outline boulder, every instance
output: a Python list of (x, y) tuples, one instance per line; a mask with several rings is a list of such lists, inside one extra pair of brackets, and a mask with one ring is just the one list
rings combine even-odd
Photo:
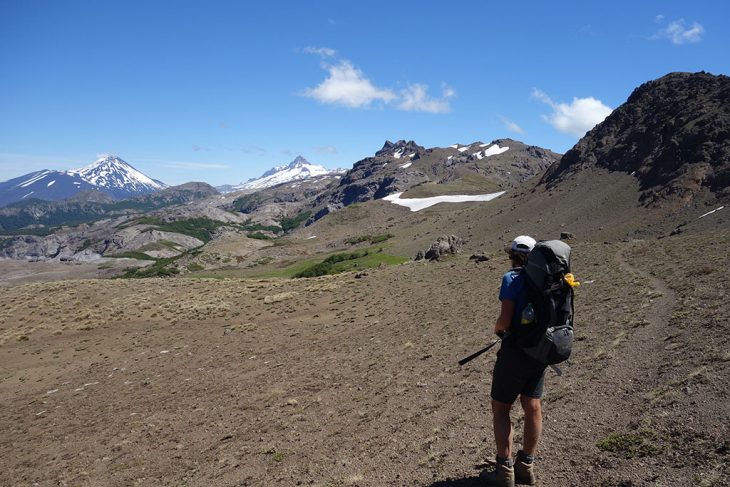
[(439, 237), (429, 248), (424, 255), (425, 259), (432, 261), (435, 260), (440, 260), (440, 258), (449, 255), (453, 255), (459, 252), (463, 244), (463, 239), (454, 235), (448, 236), (443, 235)]

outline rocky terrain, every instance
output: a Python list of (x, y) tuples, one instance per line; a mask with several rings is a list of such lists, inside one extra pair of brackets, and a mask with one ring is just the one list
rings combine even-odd
[[(509, 141), (428, 150), (408, 142), (387, 143), (379, 153), (353, 168), (361, 177), (324, 184), (323, 191), (297, 201), (282, 201), (293, 188), (279, 187), (247, 215), (230, 205), (246, 195), (219, 195), (107, 223), (122, 242), (156, 256), (148, 268), (163, 270), (170, 259), (185, 272), (179, 277), (109, 280), (84, 278), (122, 271), (100, 263), (0, 261), (0, 427), (0, 485), (261, 485), (469, 487), (479, 485), (477, 476), (494, 458), (488, 393), (495, 355), (491, 352), (460, 368), (457, 361), (491, 342), (500, 278), (509, 265), (503, 247), (517, 234), (566, 239), (573, 248), (573, 270), (581, 284), (576, 293), (576, 345), (560, 376), (548, 371), (544, 401), (544, 432), (537, 461), (541, 486), (718, 486), (730, 484), (729, 344), (730, 214), (727, 187), (714, 178), (725, 162), (710, 165), (691, 193), (670, 190), (696, 167), (690, 160), (647, 183), (643, 175), (655, 174), (641, 158), (613, 168), (597, 162), (622, 142), (602, 138), (617, 120), (611, 116), (543, 174), (538, 161), (558, 156)], [(417, 212), (374, 197), (384, 187), (417, 197), (507, 190), (493, 201), (438, 204)], [(294, 225), (285, 233), (251, 221), (259, 208), (278, 206), (284, 214), (301, 216), (332, 204), (331, 212), (305, 226), (274, 218), (274, 223)], [(682, 75), (681, 97), (716, 97), (705, 74)], [(344, 206), (340, 200), (358, 180), (373, 192)], [(617, 112), (629, 111), (638, 91), (650, 99), (661, 81), (641, 87)], [(669, 102), (644, 115), (647, 120), (665, 120)], [(523, 417), (517, 407), (512, 413), (519, 445)], [(665, 132), (654, 154), (663, 154), (674, 136)], [(714, 155), (723, 139), (700, 145)], [(344, 273), (292, 279), (319, 270)], [(433, 250), (439, 256), (415, 261), (416, 254)], [(126, 271), (128, 277), (142, 277), (145, 270)], [(173, 233), (196, 241), (171, 240)], [(417, 178), (400, 177), (411, 169)], [(257, 233), (278, 238), (245, 237)]]

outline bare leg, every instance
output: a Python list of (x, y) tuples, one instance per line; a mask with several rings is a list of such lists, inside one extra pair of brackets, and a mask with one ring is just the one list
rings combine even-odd
[(496, 455), (503, 458), (511, 458), (512, 442), (512, 426), (510, 416), (510, 410), (512, 405), (493, 400), (492, 399), (493, 421), (493, 425), (495, 440), (497, 450)]
[[(542, 422), (541, 403), (540, 399), (533, 398), (528, 396), (520, 395), (521, 404), (525, 414), (523, 446), (523, 451), (529, 455), (535, 455), (538, 442), (542, 429)], [(496, 419), (495, 421), (495, 435), (496, 433)]]

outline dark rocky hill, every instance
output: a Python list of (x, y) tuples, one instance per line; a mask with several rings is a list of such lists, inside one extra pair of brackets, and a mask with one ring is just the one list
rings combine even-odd
[(592, 166), (628, 173), (638, 178), (644, 204), (660, 203), (670, 198), (685, 204), (702, 189), (707, 189), (720, 197), (727, 196), (730, 179), (730, 77), (701, 73), (671, 73), (661, 78), (643, 84), (632, 93), (628, 100), (578, 142), (556, 165), (548, 170), (543, 180), (549, 187), (585, 167)]
[(393, 193), (410, 191), (409, 197), (424, 197), (451, 194), (475, 194), (501, 191), (516, 187), (544, 170), (559, 159), (560, 155), (548, 150), (509, 139), (500, 139), (487, 143), (455, 144), (445, 148), (436, 147), (427, 149), (411, 141), (385, 142), (384, 146), (373, 156), (358, 161), (340, 180), (338, 185), (317, 197), (313, 210), (316, 219), (342, 207), (385, 197)]

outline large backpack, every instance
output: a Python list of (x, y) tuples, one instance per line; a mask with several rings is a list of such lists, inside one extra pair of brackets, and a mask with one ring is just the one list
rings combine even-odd
[(542, 364), (555, 364), (567, 360), (571, 353), (573, 338), (573, 288), (572, 273), (566, 281), (565, 276), (571, 273), (570, 266), (570, 246), (559, 240), (538, 242), (528, 256), (528, 261), (522, 272), (525, 276), (527, 297), (528, 302), (516, 331), (517, 345), (529, 356)]

